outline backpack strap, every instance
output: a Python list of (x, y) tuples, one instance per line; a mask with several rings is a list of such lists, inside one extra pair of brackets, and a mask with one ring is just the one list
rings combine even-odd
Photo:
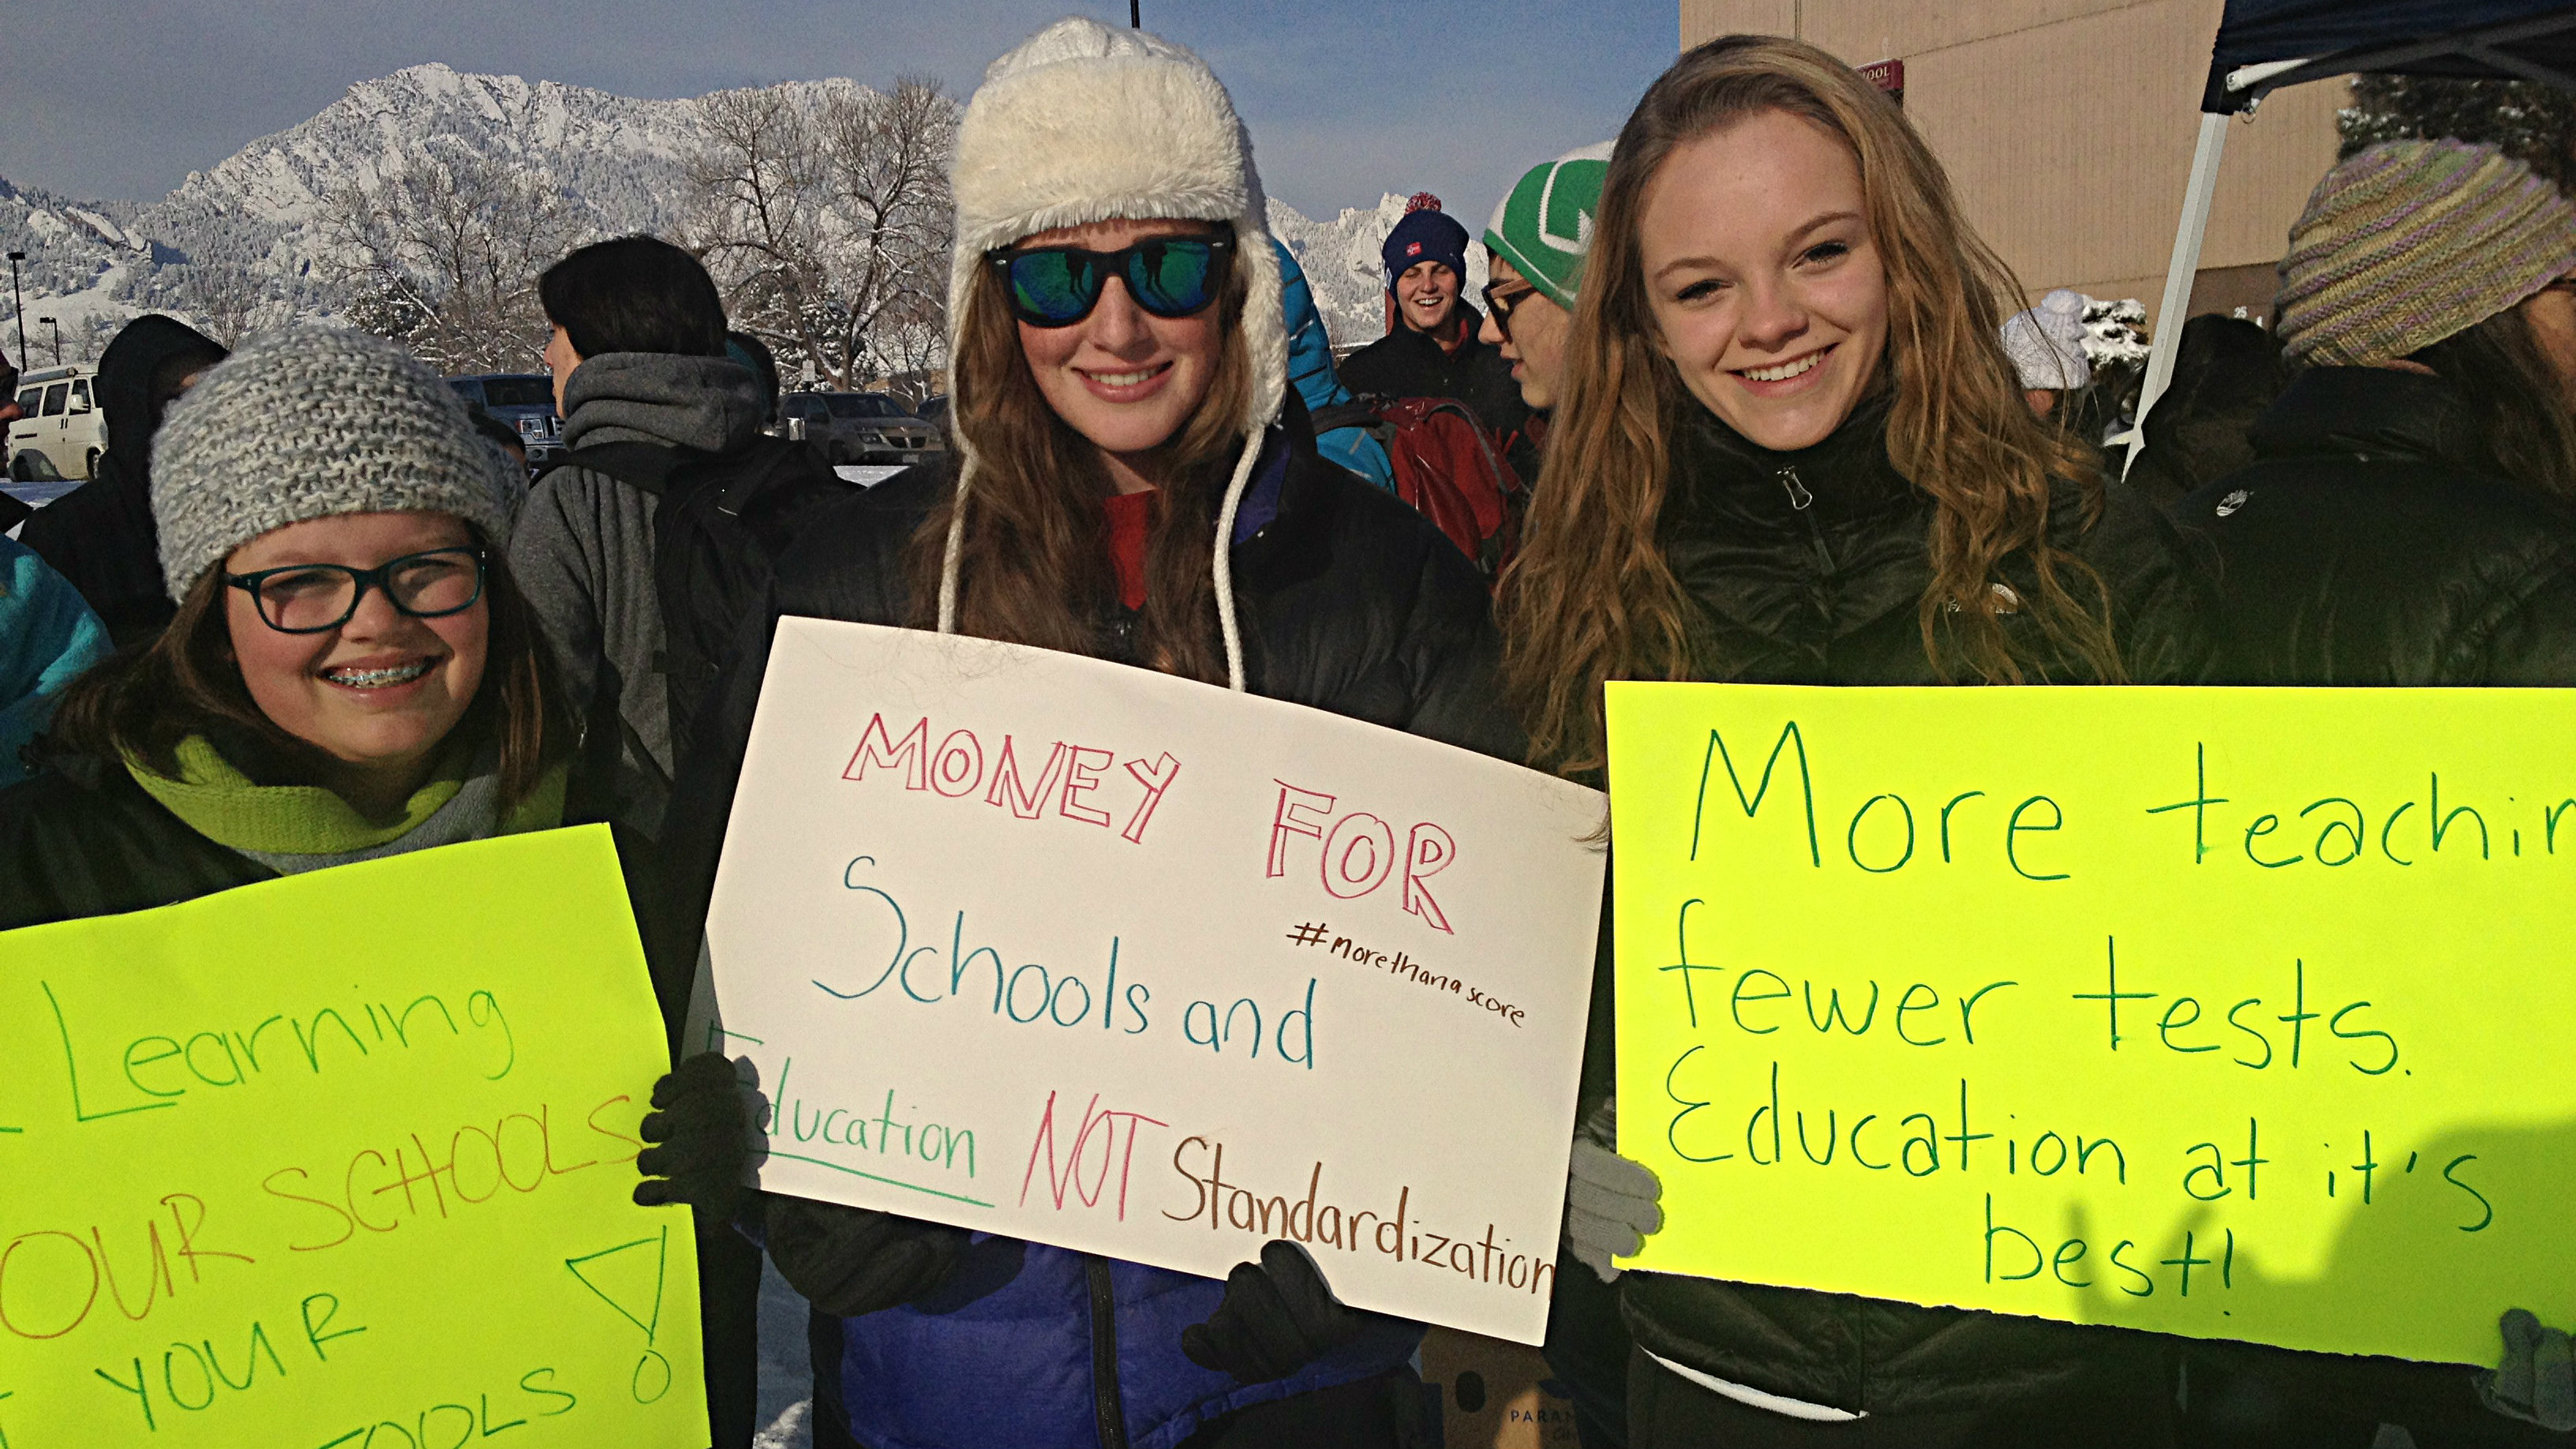
[(1454, 399), (1441, 398), (1430, 400), (1431, 405), (1425, 409), (1426, 414), (1442, 412), (1453, 413), (1468, 423), (1493, 475), (1498, 481), (1509, 475), (1494, 447), (1486, 428), (1476, 414), (1464, 404)]
[(713, 504), (725, 516), (737, 519), (757, 510), (773, 495), (819, 481), (839, 482), (807, 444), (759, 433), (739, 454), (726, 455), (725, 476)]
[(1312, 432), (1319, 434), (1349, 428), (1371, 428), (1381, 421), (1377, 408), (1368, 400), (1356, 399), (1350, 402), (1314, 410), (1311, 414)]
[(664, 494), (679, 469), (706, 456), (688, 448), (638, 441), (617, 441), (597, 444), (570, 451), (538, 475), (539, 479), (561, 468), (579, 468), (596, 472), (658, 498)]

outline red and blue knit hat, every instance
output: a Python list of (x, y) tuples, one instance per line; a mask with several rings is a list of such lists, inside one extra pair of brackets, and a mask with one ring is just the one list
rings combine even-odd
[(1380, 249), (1390, 292), (1398, 279), (1408, 268), (1426, 261), (1442, 263), (1463, 280), (1466, 273), (1466, 250), (1470, 239), (1466, 228), (1441, 210), (1440, 199), (1426, 192), (1413, 195), (1406, 211)]
[(2576, 210), (2555, 186), (2492, 147), (2444, 139), (2388, 142), (2370, 147), (2340, 163), (2320, 182), (2290, 234), (2276, 305), (2276, 327), (2287, 361), (2309, 365), (2370, 366), (2402, 358), (2506, 311), (2576, 267)]

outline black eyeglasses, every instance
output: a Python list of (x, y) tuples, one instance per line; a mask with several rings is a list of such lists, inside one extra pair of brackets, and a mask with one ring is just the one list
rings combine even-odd
[(1232, 236), (1152, 237), (1111, 253), (1068, 247), (999, 248), (987, 253), (987, 261), (1003, 274), (1012, 311), (1019, 320), (1037, 328), (1073, 326), (1093, 312), (1110, 276), (1120, 276), (1139, 308), (1163, 319), (1187, 317), (1212, 304), (1227, 276), (1236, 241)]
[(479, 548), (451, 547), (401, 556), (370, 570), (320, 563), (291, 565), (225, 577), (225, 584), (251, 594), (264, 623), (281, 633), (302, 634), (325, 632), (347, 623), (369, 588), (380, 588), (398, 612), (413, 618), (438, 618), (471, 609), (483, 592), (487, 555)]
[(1505, 289), (1504, 284), (1490, 283), (1482, 289), (1482, 295), (1501, 335), (1507, 341), (1511, 339), (1510, 322), (1511, 314), (1521, 301), (1534, 294), (1537, 289), (1532, 285), (1525, 284)]

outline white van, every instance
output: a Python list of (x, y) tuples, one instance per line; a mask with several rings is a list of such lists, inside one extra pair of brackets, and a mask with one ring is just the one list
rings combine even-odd
[(95, 369), (87, 366), (67, 366), (22, 372), (16, 400), (23, 416), (8, 425), (6, 451), (9, 477), (22, 481), (92, 478), (106, 445), (104, 415), (93, 394)]

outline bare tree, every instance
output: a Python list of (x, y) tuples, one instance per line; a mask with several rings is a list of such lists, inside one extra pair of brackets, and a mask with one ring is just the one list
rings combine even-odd
[(216, 260), (193, 260), (183, 269), (172, 299), (194, 317), (200, 330), (228, 348), (237, 345), (244, 335), (281, 322), (288, 311), (254, 270), (237, 262)]
[(960, 111), (935, 80), (907, 76), (889, 93), (868, 92), (835, 97), (824, 116), (825, 149), (836, 209), (852, 228), (846, 247), (839, 350), (862, 376), (920, 371), (944, 345), (947, 271), (953, 240), (953, 204), (947, 177)]
[(768, 341), (783, 370), (817, 355), (821, 346), (812, 324), (826, 294), (821, 157), (815, 120), (796, 96), (785, 88), (716, 92), (697, 102), (705, 140), (685, 168), (692, 195), (690, 239), (723, 290), (733, 324)]
[(537, 273), (581, 239), (585, 226), (572, 205), (556, 189), (502, 162), (462, 149), (442, 157), (422, 153), (372, 187), (352, 183), (324, 197), (320, 229), (329, 250), (325, 264), (341, 290), (346, 313), (359, 327), (406, 342), (424, 362), (448, 372), (523, 370), (538, 365), (548, 333), (534, 293)]
[(784, 88), (719, 93), (699, 103), (708, 137), (690, 172), (694, 196), (692, 239), (725, 290), (734, 324), (765, 339), (790, 373), (809, 362), (835, 389), (926, 370), (944, 354), (945, 283), (953, 220), (946, 175), (960, 109), (932, 80), (905, 77), (889, 92), (837, 88), (815, 99)]

